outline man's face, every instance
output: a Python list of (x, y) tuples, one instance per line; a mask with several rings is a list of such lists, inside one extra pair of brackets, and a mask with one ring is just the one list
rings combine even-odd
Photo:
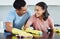
[(22, 9), (16, 10), (18, 15), (22, 15), (26, 13), (27, 11), (27, 5), (23, 7), (20, 8)]

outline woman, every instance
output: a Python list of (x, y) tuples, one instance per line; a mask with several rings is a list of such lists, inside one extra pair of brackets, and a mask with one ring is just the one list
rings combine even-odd
[(54, 24), (52, 19), (49, 15), (49, 14), (47, 10), (47, 6), (44, 2), (40, 2), (36, 4), (35, 7), (35, 15), (34, 15), (31, 17), (30, 18), (27, 22), (24, 28), (25, 29), (29, 27), (30, 25), (34, 25), (32, 27), (36, 30), (40, 30), (44, 32), (48, 31), (46, 30), (50, 28), (52, 31), (54, 27)]

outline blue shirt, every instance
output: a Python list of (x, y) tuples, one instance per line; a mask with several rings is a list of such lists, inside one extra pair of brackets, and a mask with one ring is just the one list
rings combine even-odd
[[(10, 14), (9, 12), (6, 18), (6, 21), (4, 22), (10, 22), (14, 25), (11, 27), (21, 29), (22, 27), (27, 21), (31, 15), (32, 14), (28, 11), (23, 15), (22, 16), (18, 16), (18, 15), (15, 10), (12, 10), (11, 12), (10, 10)], [(5, 28), (6, 30), (6, 25)]]

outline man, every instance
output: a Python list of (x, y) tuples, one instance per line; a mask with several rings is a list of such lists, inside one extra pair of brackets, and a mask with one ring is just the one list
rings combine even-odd
[[(12, 10), (9, 14), (8, 12), (8, 16), (6, 17), (5, 26), (5, 34), (7, 35), (11, 35), (11, 33), (16, 34), (16, 33), (19, 34), (18, 32), (26, 22), (30, 16), (30, 12), (28, 11), (27, 10), (27, 6), (25, 1), (23, 0), (15, 0), (13, 4), (13, 6), (15, 9), (16, 10)], [(15, 33), (15, 31), (16, 31), (16, 32)]]

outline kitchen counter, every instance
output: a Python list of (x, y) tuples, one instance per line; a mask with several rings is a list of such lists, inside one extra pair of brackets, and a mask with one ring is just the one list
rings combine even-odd
[(60, 34), (55, 33), (51, 32), (52, 33), (43, 33), (42, 37), (36, 37), (30, 38), (32, 37), (28, 38), (24, 38), (18, 37), (14, 35), (6, 36), (5, 38), (4, 34), (0, 33), (0, 39), (60, 39)]

